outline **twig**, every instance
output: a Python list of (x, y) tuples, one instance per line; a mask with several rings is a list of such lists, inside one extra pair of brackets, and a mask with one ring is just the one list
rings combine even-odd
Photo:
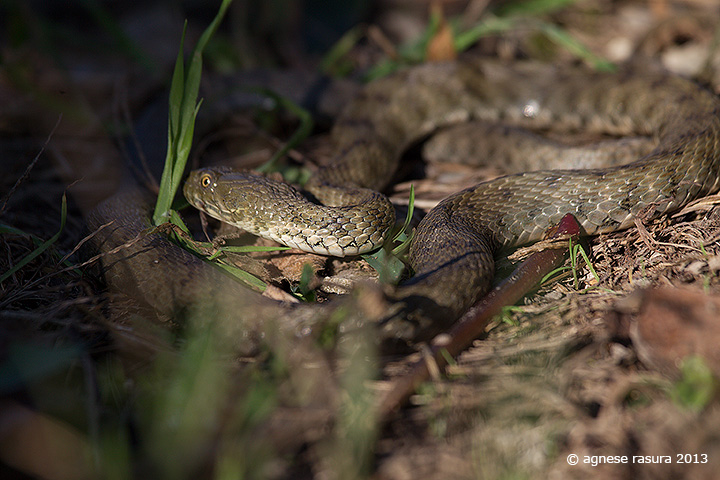
[(44, 152), (58, 127), (62, 119), (62, 114), (60, 114), (55, 125), (49, 134), (40, 150), (25, 170), (23, 174), (18, 179), (10, 190), (3, 198), (0, 207), (0, 215), (2, 215), (5, 210), (9, 200), (17, 189), (28, 176), (40, 157)]

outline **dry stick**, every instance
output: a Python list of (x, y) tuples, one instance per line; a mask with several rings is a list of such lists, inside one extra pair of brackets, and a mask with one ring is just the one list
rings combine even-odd
[(44, 152), (58, 127), (62, 119), (62, 114), (60, 114), (55, 125), (49, 134), (40, 150), (27, 167), (22, 176), (18, 179), (10, 190), (2, 199), (2, 203), (0, 203), (0, 217), (6, 209), (9, 200), (17, 189), (25, 180), (29, 175), (31, 171)]
[[(471, 345), (473, 341), (483, 333), (490, 320), (502, 311), (503, 307), (517, 302), (546, 275), (564, 262), (568, 249), (566, 245), (561, 248), (550, 249), (534, 253), (519, 265), (511, 275), (503, 281), (470, 309), (455, 325), (449, 333), (436, 337), (428, 357), (419, 360), (412, 365), (409, 373), (394, 381), (390, 389), (382, 400), (379, 410), (381, 420), (387, 420), (392, 413), (399, 409), (429, 376), (428, 362), (435, 362), (438, 369), (445, 368), (450, 358), (454, 358)], [(547, 239), (556, 239), (567, 235), (576, 242), (580, 234), (580, 226), (573, 215), (567, 213), (555, 227), (551, 228), (546, 234)]]

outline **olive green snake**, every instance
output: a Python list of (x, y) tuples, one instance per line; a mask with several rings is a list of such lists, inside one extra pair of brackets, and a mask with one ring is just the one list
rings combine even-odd
[[(435, 329), (444, 329), (489, 289), (494, 273), (494, 258), (502, 249), (536, 241), (566, 213), (572, 213), (589, 236), (631, 227), (635, 219), (648, 220), (678, 209), (692, 200), (716, 192), (720, 183), (720, 102), (714, 94), (688, 80), (663, 72), (592, 72), (582, 68), (557, 68), (529, 63), (508, 65), (473, 58), (450, 63), (432, 63), (409, 68), (367, 85), (337, 119), (332, 134), (336, 154), (333, 161), (318, 170), (305, 187), (312, 195), (309, 199), (290, 186), (251, 172), (235, 172), (224, 169), (202, 169), (191, 173), (184, 190), (189, 202), (212, 216), (293, 247), (333, 255), (352, 255), (379, 247), (394, 219), (392, 204), (380, 192), (389, 185), (404, 150), (442, 126), (476, 120), (547, 130), (559, 125), (566, 131), (586, 131), (601, 135), (639, 135), (653, 138), (654, 149), (628, 165), (580, 170), (543, 170), (504, 176), (466, 189), (443, 200), (424, 217), (415, 231), (408, 257), (413, 276), (397, 287), (389, 297), (403, 304), (405, 318), (429, 319)], [(94, 226), (108, 218), (131, 220), (146, 213), (127, 204), (138, 204), (136, 191), (112, 198), (95, 215)], [(185, 256), (174, 267), (179, 284), (198, 274), (198, 267)], [(151, 247), (162, 249), (161, 260), (180, 248), (168, 243)], [(146, 271), (134, 276), (154, 277)]]

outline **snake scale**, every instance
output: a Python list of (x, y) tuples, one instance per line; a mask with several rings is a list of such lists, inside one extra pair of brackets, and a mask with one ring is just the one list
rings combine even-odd
[[(249, 172), (234, 172), (223, 169), (201, 169), (190, 174), (184, 193), (192, 205), (215, 217), (292, 246), (336, 255), (353, 254), (370, 249), (382, 242), (386, 230), (394, 221), (392, 205), (379, 191), (386, 188), (404, 150), (440, 127), (474, 119), (540, 129), (560, 126), (566, 130), (618, 136), (637, 135), (653, 137), (655, 145), (651, 152), (624, 166), (578, 170), (542, 170), (500, 177), (454, 194), (433, 208), (418, 225), (408, 254), (414, 275), (395, 289), (392, 297), (404, 304), (406, 318), (428, 319), (436, 329), (447, 327), (489, 289), (494, 272), (494, 257), (504, 248), (535, 241), (566, 213), (573, 213), (588, 235), (628, 228), (636, 218), (647, 220), (678, 209), (690, 201), (717, 191), (720, 184), (720, 102), (714, 94), (688, 80), (663, 72), (590, 72), (582, 68), (557, 68), (532, 63), (507, 65), (469, 58), (455, 62), (420, 65), (368, 84), (345, 109), (332, 130), (337, 156), (314, 175), (305, 188), (316, 198), (309, 200), (290, 186)], [(110, 204), (103, 215), (119, 215), (118, 203)], [(188, 270), (176, 272), (182, 282), (194, 273)]]

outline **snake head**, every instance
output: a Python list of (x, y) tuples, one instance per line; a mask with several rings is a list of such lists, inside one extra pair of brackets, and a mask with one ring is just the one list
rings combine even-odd
[(233, 170), (227, 167), (208, 167), (192, 171), (186, 180), (183, 190), (185, 196), (189, 203), (212, 217), (227, 223), (236, 224), (243, 221), (249, 209), (256, 205), (259, 199), (257, 185), (264, 176), (251, 172)]
[(206, 207), (209, 204), (213, 204), (217, 198), (218, 182), (229, 169), (224, 168), (202, 168), (191, 172), (186, 181), (183, 188), (183, 192), (189, 203), (198, 209), (207, 212)]
[(271, 179), (255, 172), (236, 170), (225, 167), (209, 167), (192, 171), (185, 183), (183, 191), (186, 198), (190, 204), (214, 218), (242, 229), (250, 233), (287, 244), (283, 239), (284, 225), (289, 225), (291, 229), (296, 224), (301, 222), (293, 212), (292, 206), (302, 202), (307, 202), (296, 190), (286, 183)]
[(391, 203), (379, 193), (366, 189), (326, 186), (325, 190), (335, 192), (332, 204), (326, 205), (305, 196), (291, 185), (253, 172), (216, 168), (206, 168), (191, 172), (184, 186), (184, 193), (189, 202), (212, 217), (240, 228), (249, 233), (273, 240), (290, 247), (325, 255), (341, 256), (362, 254), (380, 246), (388, 229), (394, 222), (394, 211)]

